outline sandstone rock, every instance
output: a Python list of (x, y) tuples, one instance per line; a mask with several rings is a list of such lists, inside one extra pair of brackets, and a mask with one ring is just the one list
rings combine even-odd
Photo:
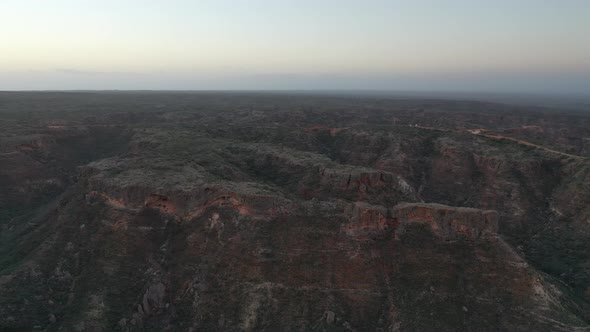
[(151, 194), (146, 200), (145, 207), (158, 209), (164, 213), (173, 215), (176, 214), (176, 208), (173, 202), (171, 202), (169, 198), (163, 195)]
[(350, 222), (343, 226), (344, 230), (348, 235), (355, 236), (378, 235), (383, 235), (391, 226), (391, 221), (388, 221), (387, 216), (388, 213), (386, 208), (382, 206), (372, 205), (362, 202), (356, 202), (351, 209), (350, 214)]
[(498, 216), (497, 212), (489, 210), (481, 210), (469, 208), (453, 207), (439, 204), (429, 203), (403, 203), (393, 207), (392, 212), (395, 224), (397, 224), (396, 234), (400, 235), (404, 233), (408, 225), (414, 223), (426, 224), (434, 234), (445, 239), (456, 239), (460, 237), (465, 237), (474, 240), (485, 238), (496, 237), (498, 229)]

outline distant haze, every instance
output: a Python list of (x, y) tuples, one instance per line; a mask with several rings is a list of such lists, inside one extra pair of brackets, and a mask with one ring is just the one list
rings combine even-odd
[(299, 90), (350, 89), (385, 90), (511, 92), (590, 95), (590, 1), (586, 0), (363, 0), (200, 0), (196, 1), (166, 0), (70, 0), (1, 0), (0, 5), (0, 90), (116, 89)]

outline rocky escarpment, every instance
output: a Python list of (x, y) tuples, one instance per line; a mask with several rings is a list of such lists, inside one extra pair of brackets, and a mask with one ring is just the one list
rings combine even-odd
[(403, 234), (410, 225), (417, 223), (425, 223), (433, 233), (438, 236), (448, 240), (463, 237), (476, 240), (485, 237), (496, 237), (498, 234), (498, 215), (496, 211), (490, 210), (486, 211), (470, 208), (458, 208), (435, 204), (413, 203), (404, 203), (394, 207), (392, 213), (394, 222), (397, 226), (397, 234)]
[(357, 202), (348, 206), (348, 222), (342, 226), (345, 233), (350, 236), (359, 237), (383, 237), (391, 234), (394, 230), (394, 226), (389, 209), (383, 206), (373, 205), (363, 202)]
[[(11, 304), (0, 307), (3, 327), (29, 326), (31, 320), (42, 328), (76, 330), (120, 330), (125, 331), (210, 329), (233, 330), (275, 330), (287, 326), (303, 330), (384, 329), (418, 330), (489, 329), (518, 330), (520, 326), (531, 326), (537, 330), (566, 330), (584, 327), (583, 322), (561, 305), (563, 294), (530, 267), (522, 257), (495, 235), (494, 212), (427, 204), (402, 204), (389, 208), (358, 202), (299, 202), (296, 212), (266, 217), (264, 221), (237, 212), (233, 205), (211, 204), (192, 219), (178, 223), (166, 223), (169, 213), (148, 207), (138, 211), (107, 204), (98, 204), (83, 198), (87, 188), (79, 188), (79, 198), (72, 197), (59, 208), (51, 221), (38, 229), (37, 234), (52, 233), (51, 240), (35, 250), (29, 264), (11, 273), (11, 277), (3, 280), (1, 300), (12, 299)], [(150, 204), (166, 203), (161, 196), (147, 196)], [(24, 300), (18, 300), (24, 286), (28, 290)], [(29, 320), (23, 320), (22, 310), (28, 311)]]
[[(97, 199), (115, 208), (137, 212), (146, 209), (156, 210), (164, 215), (169, 216), (179, 222), (188, 221), (199, 216), (211, 206), (228, 207), (234, 209), (238, 214), (265, 219), (273, 217), (278, 214), (284, 213), (292, 208), (292, 203), (278, 192), (274, 191), (269, 187), (252, 182), (231, 182), (218, 179), (202, 168), (194, 168), (183, 166), (175, 168), (161, 169), (154, 168), (150, 169), (149, 165), (150, 161), (136, 160), (106, 159), (81, 168), (78, 181), (85, 184), (86, 198), (91, 201)], [(127, 163), (133, 163), (143, 168), (139, 173), (133, 168), (121, 169), (121, 165)]]
[(487, 238), (494, 238), (498, 236), (498, 212), (491, 210), (483, 210), (460, 207), (454, 207), (432, 203), (401, 203), (390, 208), (376, 205), (372, 205), (362, 202), (357, 202), (348, 208), (349, 222), (342, 226), (344, 230), (348, 235), (359, 237), (384, 237), (392, 235), (398, 238), (410, 229), (420, 226), (425, 226), (427, 230), (435, 236), (445, 240), (465, 239), (474, 241)]
[(339, 164), (321, 154), (282, 148), (267, 144), (253, 144), (249, 145), (233, 145), (227, 149), (232, 153), (232, 157), (240, 156), (244, 159), (235, 162), (243, 169), (253, 175), (280, 186), (307, 199), (320, 196), (336, 197), (346, 199), (367, 201), (372, 203), (383, 202), (393, 203), (402, 200), (415, 201), (419, 199), (415, 189), (401, 176), (385, 170), (346, 164)]

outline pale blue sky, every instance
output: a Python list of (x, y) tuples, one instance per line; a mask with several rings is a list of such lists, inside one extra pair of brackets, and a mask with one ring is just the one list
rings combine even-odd
[(354, 89), (519, 91), (528, 92), (590, 93), (590, 1), (586, 0), (334, 0), (218, 0), (214, 1), (140, 0), (1, 0), (0, 5), (0, 89)]

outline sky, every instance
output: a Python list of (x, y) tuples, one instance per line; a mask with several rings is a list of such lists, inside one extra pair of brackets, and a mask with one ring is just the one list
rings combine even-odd
[(467, 91), (522, 92), (590, 95), (590, 1), (585, 0), (212, 0), (0, 0), (0, 90), (118, 89), (243, 90), (323, 90), (354, 89), (410, 91)]

